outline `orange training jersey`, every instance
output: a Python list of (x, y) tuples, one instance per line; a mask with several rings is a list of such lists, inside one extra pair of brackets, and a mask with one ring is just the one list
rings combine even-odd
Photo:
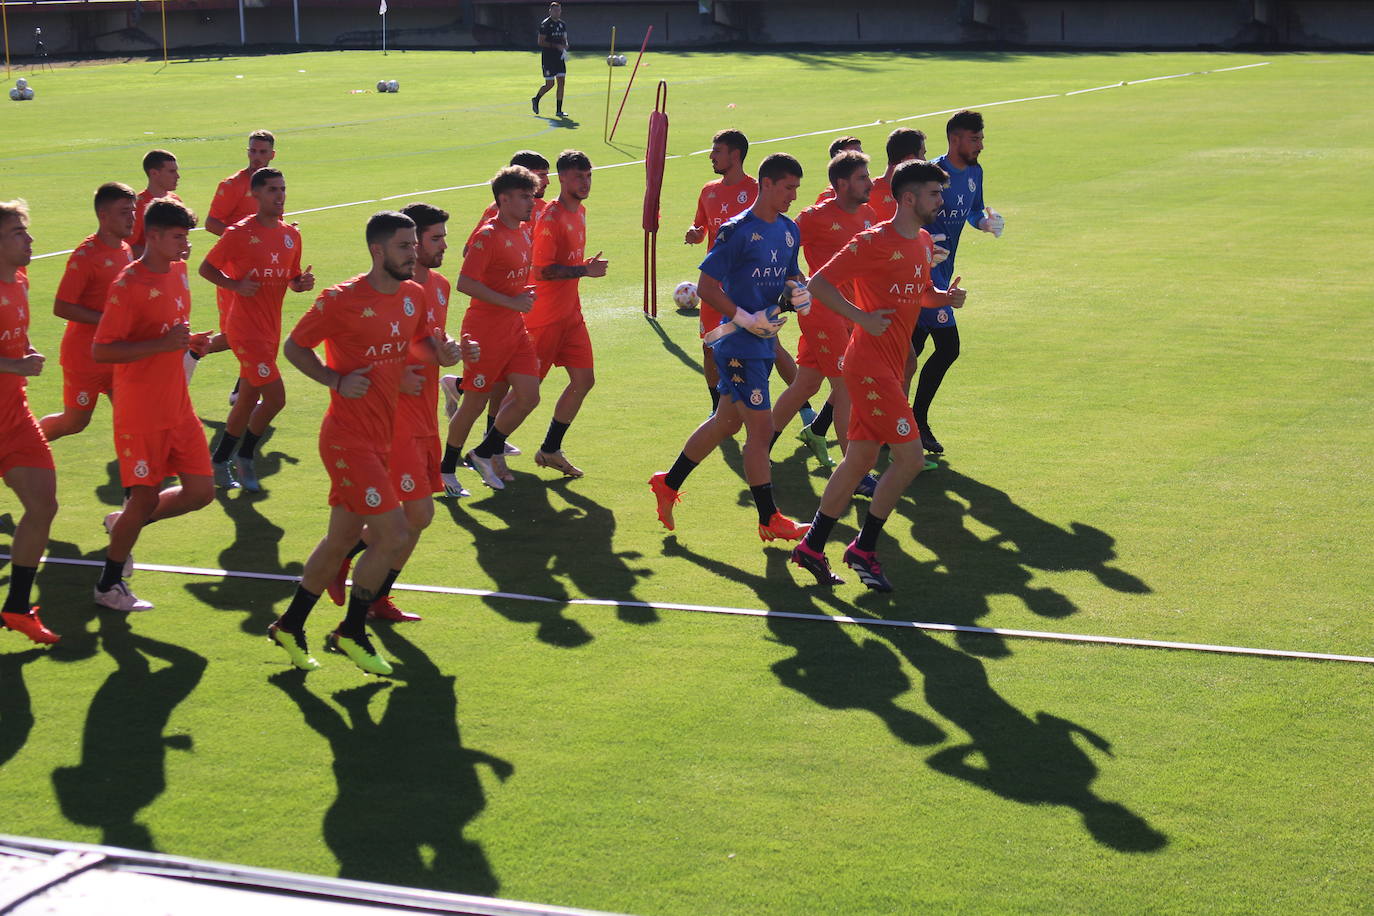
[(250, 278), (260, 283), (258, 291), (249, 298), (230, 292), (233, 304), (224, 329), (233, 341), (280, 341), (282, 304), (290, 281), (300, 274), (301, 236), (297, 229), (279, 220), (271, 226), (263, 226), (255, 216), (230, 226), (218, 240), (206, 257), (209, 263), (233, 279)]
[(257, 201), (251, 194), (251, 175), (246, 168), (222, 180), (218, 185), (208, 212), (208, 218), (216, 219), (229, 226), (257, 213), (258, 209)]
[(719, 179), (706, 184), (701, 190), (693, 225), (705, 229), (707, 233), (707, 250), (713, 246), (720, 227), (723, 223), (750, 208), (757, 199), (758, 183), (753, 177), (746, 175), (741, 181), (733, 185), (726, 185)]
[[(185, 262), (173, 261), (166, 273), (152, 272), (140, 261), (135, 261), (122, 270), (110, 287), (103, 315), (94, 335), (94, 343), (144, 341), (162, 337), (177, 324), (189, 324), (191, 300)], [(183, 349), (157, 353), (132, 362), (115, 363), (113, 376), (114, 428), (117, 433), (142, 434), (172, 428), (194, 413), (187, 389)]]
[[(122, 240), (118, 247), (112, 248), (99, 241), (97, 235), (93, 234), (85, 239), (69, 257), (56, 294), (56, 299), (98, 312), (103, 312), (110, 286), (118, 275), (133, 259), (131, 247)], [(65, 357), (69, 349), (74, 356), (84, 349), (85, 361), (90, 362), (90, 345), (94, 336), (96, 324), (68, 320), (61, 348)]]
[(813, 273), (828, 261), (856, 235), (878, 223), (876, 215), (869, 205), (862, 203), (852, 215), (841, 207), (832, 199), (827, 202), (808, 207), (799, 214), (796, 221), (801, 234), (802, 249), (809, 270)]
[[(136, 199), (136, 206), (133, 233), (127, 241), (131, 247), (136, 247), (144, 244), (144, 214), (149, 204), (155, 199), (150, 191), (146, 189), (139, 193)], [(178, 201), (182, 199), (174, 192), (168, 192), (165, 196)]]
[(916, 238), (908, 239), (900, 235), (889, 221), (855, 237), (816, 273), (838, 287), (853, 282), (855, 305), (862, 310), (895, 309), (888, 317), (891, 323), (881, 335), (873, 336), (856, 324), (845, 357), (845, 366), (872, 366), (874, 371), (903, 379), (912, 333), (922, 308), (937, 308), (946, 304), (948, 297), (934, 289), (930, 279), (933, 243), (925, 230), (918, 230)]
[[(494, 202), (486, 208), (477, 222), (464, 245), (463, 254), (466, 255), (473, 239), (485, 224), (498, 216), (498, 205)], [(543, 213), (551, 205), (542, 198), (535, 198), (530, 219), (521, 225), (532, 233), (535, 225)]]
[[(28, 329), (29, 325), (28, 282), (25, 273), (21, 269), (13, 282), (0, 282), (0, 359), (22, 359), (29, 351)], [(0, 429), (6, 429), (29, 415), (25, 391), (27, 377), (13, 373), (0, 373)]]
[(886, 222), (894, 217), (898, 206), (892, 194), (890, 178), (880, 176), (874, 179), (869, 201), (870, 205), (877, 216), (878, 222)]
[[(526, 228), (510, 230), (499, 218), (486, 223), (473, 237), (459, 273), (507, 296), (519, 296), (530, 283), (532, 240)], [(467, 313), (482, 317), (484, 332), (494, 336), (505, 334), (514, 335), (523, 331), (523, 314), (473, 297)], [(482, 343), (483, 338), (475, 334)]]
[(524, 317), (527, 327), (541, 327), (580, 315), (579, 279), (542, 280), (541, 271), (549, 265), (577, 266), (585, 263), (586, 211), (583, 205), (574, 213), (566, 209), (561, 202), (556, 201), (545, 209), (535, 225), (533, 245), (533, 281), (536, 288), (536, 300), (532, 311)]
[[(400, 395), (397, 429), (404, 427), (415, 437), (438, 435), (437, 415), (440, 369), (436, 363), (425, 362), (421, 373), (425, 381), (420, 395)], [(417, 338), (433, 336), (442, 338), (446, 324), (451, 287), (449, 282), (435, 270), (430, 270), (427, 282), (423, 284), (424, 294), (422, 319), (415, 334)]]
[(390, 451), (404, 366), (413, 363), (408, 351), (424, 316), (424, 289), (412, 281), (404, 281), (394, 294), (379, 293), (362, 275), (323, 291), (289, 335), (296, 344), (312, 349), (325, 342), (325, 365), (342, 376), (369, 365), (369, 390), (360, 398), (346, 398), (333, 389), (320, 433), (321, 443), (381, 452)]
[(818, 195), (815, 202), (818, 205), (826, 202), (826, 201), (834, 199), (836, 195), (833, 186), (827, 185)]

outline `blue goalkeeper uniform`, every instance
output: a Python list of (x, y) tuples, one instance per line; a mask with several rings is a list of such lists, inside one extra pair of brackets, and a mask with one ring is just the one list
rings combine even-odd
[[(965, 223), (975, 228), (983, 217), (983, 168), (975, 163), (962, 170), (955, 169), (949, 162), (946, 155), (931, 160), (950, 175), (949, 185), (943, 192), (943, 203), (933, 223), (924, 227), (931, 235), (944, 234), (946, 239), (935, 243), (949, 250), (948, 259), (931, 268), (931, 281), (938, 288), (946, 290), (955, 274), (954, 266), (958, 242)], [(948, 305), (937, 309), (922, 309), (917, 326), (928, 329), (955, 326), (954, 309)]]

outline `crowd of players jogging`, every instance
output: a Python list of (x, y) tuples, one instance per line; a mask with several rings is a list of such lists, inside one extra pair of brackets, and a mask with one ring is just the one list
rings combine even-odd
[[(520, 151), (490, 180), (492, 202), (463, 240), (454, 284), (441, 273), (450, 244), (448, 212), (424, 201), (372, 214), (365, 227), (368, 270), (318, 292), (301, 233), (286, 217), (287, 178), (273, 165), (276, 138), (264, 129), (248, 136), (247, 166), (219, 183), (204, 226), (216, 239), (195, 270), (217, 288), (218, 330), (192, 330), (189, 235), (198, 218), (177, 195), (178, 161), (170, 151), (153, 150), (144, 157), (145, 190), (106, 182), (94, 194), (96, 229), (69, 255), (52, 309), (67, 324), (61, 345), (62, 411), (37, 419), (27, 404), (26, 385), (44, 373), (46, 358), (29, 344), (30, 215), (23, 200), (0, 201), (0, 474), (23, 506), (10, 549), (9, 586), (0, 622), (39, 644), (59, 642), (29, 599), (58, 505), (51, 442), (86, 429), (102, 393), (112, 403), (112, 435), (125, 501), (103, 519), (110, 539), (92, 597), (102, 608), (129, 613), (153, 608), (132, 592), (133, 549), (144, 526), (203, 509), (222, 490), (260, 491), (255, 449), (288, 400), (280, 363), (330, 391), (318, 439), (330, 509), (325, 535), (308, 558), (289, 605), (266, 633), (298, 669), (318, 668), (305, 634), (308, 616), (325, 593), (345, 614), (324, 642), (369, 674), (392, 673), (368, 636), (367, 622), (419, 620), (394, 604), (390, 590), (434, 515), (434, 497), (467, 498), (467, 484), (500, 490), (513, 481), (506, 459), (522, 452), (508, 440), (539, 402), (542, 382), (555, 366), (567, 375), (533, 463), (569, 479), (584, 476), (563, 451), (563, 440), (595, 382), (593, 348), (579, 301), (580, 280), (607, 276), (608, 260), (585, 252), (593, 165), (584, 152), (566, 149), (551, 163), (536, 151)], [(858, 536), (844, 550), (843, 561), (869, 589), (891, 591), (876, 552), (883, 524), (908, 485), (942, 448), (929, 427), (930, 403), (960, 348), (954, 313), (967, 299), (952, 270), (963, 225), (1001, 236), (1005, 220), (982, 201), (982, 115), (963, 110), (947, 121), (948, 152), (927, 162), (924, 133), (900, 127), (886, 139), (886, 170), (875, 178), (858, 139), (842, 136), (829, 146), (828, 188), (793, 221), (788, 215), (805, 177), (797, 159), (782, 152), (768, 155), (747, 175), (748, 140), (733, 128), (714, 135), (709, 160), (717, 178), (704, 186), (685, 243), (706, 246), (697, 286), (711, 414), (688, 438), (669, 468), (648, 480), (659, 520), (670, 531), (687, 476), (725, 439), (744, 429), (744, 475), (758, 510), (759, 538), (795, 542), (790, 560), (824, 584), (840, 584), (825, 555), (826, 541), (856, 493), (870, 500)], [(798, 523), (777, 508), (771, 485), (769, 450), (799, 412), (805, 422), (799, 437), (832, 473), (810, 523)], [(197, 362), (223, 350), (240, 365), (222, 431), (212, 449), (188, 391)], [(287, 292), (316, 296), (283, 341), (282, 312)], [(795, 359), (777, 340), (790, 312), (801, 328)], [(453, 336), (449, 314), (453, 288), (469, 301)], [(774, 402), (768, 385), (775, 364), (787, 387)], [(837, 465), (828, 452), (832, 432), (843, 456)], [(545, 197), (551, 170), (558, 180), (557, 197)], [(871, 474), (885, 448), (890, 458), (880, 476)], [(928, 340), (934, 351), (914, 370)], [(809, 406), (828, 387), (821, 410)]]

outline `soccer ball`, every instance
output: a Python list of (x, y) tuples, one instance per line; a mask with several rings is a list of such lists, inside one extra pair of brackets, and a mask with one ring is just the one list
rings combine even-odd
[(399, 85), (398, 81), (393, 79), (387, 82), (387, 92), (395, 93), (399, 91)]
[(16, 88), (12, 88), (9, 93), (10, 98), (17, 101), (23, 99), (23, 90)]
[(22, 77), (16, 80), (16, 87), (21, 90), (27, 89), (28, 85), (27, 79)]
[(22, 90), (22, 98), (25, 100), (31, 100), (34, 98), (35, 94), (34, 90), (31, 88), (26, 88)]
[(682, 309), (688, 310), (698, 308), (700, 303), (696, 284), (690, 281), (684, 281), (675, 288), (673, 295), (674, 302)]

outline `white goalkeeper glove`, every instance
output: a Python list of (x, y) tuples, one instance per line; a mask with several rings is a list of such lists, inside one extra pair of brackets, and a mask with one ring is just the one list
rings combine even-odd
[(807, 316), (811, 308), (812, 298), (808, 288), (802, 283), (788, 279), (783, 296), (799, 316)]
[(770, 319), (764, 310), (753, 312), (738, 307), (731, 321), (743, 329), (761, 338), (771, 338), (776, 336), (780, 327), (786, 322), (785, 316), (780, 316), (775, 319)]
[(979, 223), (978, 228), (983, 231), (989, 232), (997, 238), (1002, 236), (1005, 226), (1005, 218), (990, 207), (985, 210), (986, 214), (985, 218)]
[(931, 266), (939, 265), (949, 257), (949, 250), (943, 247), (938, 243), (946, 240), (946, 235), (942, 233), (932, 235), (933, 244)]

